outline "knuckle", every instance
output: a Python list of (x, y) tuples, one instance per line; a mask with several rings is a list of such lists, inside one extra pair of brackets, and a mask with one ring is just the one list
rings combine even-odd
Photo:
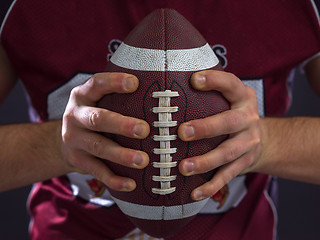
[(247, 118), (247, 113), (243, 111), (239, 110), (234, 110), (232, 115), (231, 113), (227, 119), (226, 117), (226, 123), (225, 125), (229, 132), (234, 132), (235, 129), (239, 129), (239, 126), (242, 127)]
[(224, 169), (223, 168), (222, 174), (222, 178), (221, 176), (223, 186), (227, 184), (234, 178), (239, 175), (240, 171), (241, 172), (238, 166), (230, 164), (229, 166)]
[(241, 88), (245, 87), (245, 86), (241, 80), (234, 74), (230, 72), (226, 72), (227, 76), (228, 74), (228, 79), (230, 80), (232, 87), (236, 88), (234, 89)]
[(101, 74), (97, 73), (93, 75), (85, 82), (86, 85), (92, 88), (95, 88), (97, 84), (97, 83), (101, 82), (98, 80), (100, 80), (99, 75)]
[(235, 149), (231, 148), (226, 151), (225, 152), (225, 163), (228, 163), (235, 160), (237, 158), (237, 154)]
[(72, 97), (76, 97), (79, 93), (81, 86), (82, 85), (78, 86), (77, 86), (72, 89), (70, 93), (71, 98)]
[(246, 129), (252, 127), (254, 127), (258, 125), (260, 121), (260, 118), (255, 108), (247, 108), (246, 110), (238, 109), (233, 110), (233, 114), (230, 114), (228, 118), (226, 120), (226, 128), (231, 132), (236, 131), (234, 130)]
[(231, 168), (230, 170), (229, 168), (229, 172), (228, 170), (226, 176), (225, 181), (226, 183), (224, 184), (227, 184), (234, 178), (238, 176), (241, 171), (239, 170), (241, 169), (235, 168)]
[(224, 171), (224, 173), (222, 175), (221, 184), (220, 182), (221, 186), (224, 186), (230, 182), (230, 181), (234, 176), (232, 175), (235, 175), (231, 173), (233, 172), (228, 171)]
[(237, 146), (239, 145), (234, 145), (234, 146), (226, 148), (225, 146), (222, 152), (223, 152), (224, 159), (223, 157), (223, 163), (226, 164), (235, 160), (238, 158), (239, 158), (241, 151), (241, 147)]
[(229, 78), (236, 82), (240, 82), (238, 80), (240, 79), (234, 74), (230, 72), (225, 73), (228, 74)]
[(246, 123), (247, 123), (249, 127), (255, 127), (257, 123), (258, 123), (260, 119), (258, 114), (257, 113), (254, 109), (249, 109), (248, 111), (244, 112), (243, 111), (244, 118), (243, 118)]
[(90, 174), (93, 176), (98, 180), (102, 182), (105, 182), (106, 178), (105, 180), (104, 174), (102, 174), (102, 173), (99, 169), (95, 168), (94, 168), (90, 170)]
[(227, 184), (228, 184), (231, 179), (231, 176), (229, 172), (224, 170), (220, 170), (219, 173), (219, 178), (218, 176), (215, 180), (215, 183), (212, 183), (215, 187), (214, 186), (215, 192), (220, 190)]
[(255, 146), (260, 146), (262, 142), (260, 131), (255, 131), (257, 132), (253, 134), (252, 139), (252, 145)]
[(256, 158), (254, 154), (250, 153), (249, 153), (240, 160), (242, 160), (240, 165), (240, 170), (238, 174), (244, 174), (251, 170), (250, 169), (255, 163)]
[(246, 168), (252, 166), (254, 163), (255, 162), (255, 158), (254, 154), (248, 154), (247, 158), (245, 158), (245, 163), (244, 163)]
[(101, 112), (97, 111), (92, 111), (94, 112), (91, 112), (88, 118), (89, 126), (93, 128), (94, 129), (98, 127), (101, 121), (102, 115), (101, 117)]
[(250, 121), (250, 129), (248, 131), (250, 135), (250, 141), (251, 145), (256, 146), (254, 145), (259, 145), (261, 142), (261, 133), (260, 118), (259, 116), (255, 114), (256, 115), (252, 115), (249, 121)]
[(63, 143), (69, 143), (73, 141), (74, 140), (74, 136), (72, 132), (70, 131), (63, 131), (61, 135)]
[(254, 111), (251, 115), (252, 122), (258, 124), (256, 125), (260, 125), (260, 117), (256, 109), (254, 109)]
[(62, 143), (67, 144), (65, 143), (69, 144), (75, 141), (76, 140), (76, 136), (75, 132), (71, 130), (70, 124), (69, 124), (65, 122), (64, 122), (61, 129), (61, 137)]
[(101, 139), (97, 139), (92, 141), (91, 141), (88, 147), (89, 152), (93, 154), (98, 157), (103, 157), (104, 155), (104, 150), (105, 148), (103, 146), (102, 141)]
[(245, 86), (247, 91), (246, 91), (248, 98), (252, 99), (256, 99), (256, 93), (253, 89), (249, 87), (244, 85)]
[(69, 109), (70, 110), (65, 111), (63, 115), (63, 122), (68, 125), (69, 123), (75, 120), (75, 116), (73, 110)]

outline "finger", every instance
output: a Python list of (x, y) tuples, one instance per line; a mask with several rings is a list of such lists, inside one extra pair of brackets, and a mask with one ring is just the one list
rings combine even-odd
[(128, 167), (141, 169), (147, 166), (149, 162), (149, 158), (147, 154), (141, 151), (127, 148), (121, 146), (115, 142), (107, 138), (102, 135), (90, 132), (84, 131), (81, 134), (81, 138), (75, 139), (72, 143), (77, 146), (81, 146), (82, 150), (99, 158), (111, 161), (115, 163), (123, 165)]
[(221, 71), (208, 70), (199, 72), (193, 74), (191, 78), (191, 83), (194, 88), (200, 90), (204, 91), (215, 90), (221, 92), (222, 94), (231, 104), (240, 102), (247, 99), (247, 87), (243, 84), (241, 80), (231, 73)]
[(83, 106), (76, 109), (78, 111), (70, 111), (64, 115), (64, 122), (72, 121), (73, 123), (77, 123), (79, 128), (85, 128), (93, 131), (111, 133), (133, 138), (143, 139), (149, 135), (150, 129), (148, 123), (142, 120), (134, 118), (121, 115), (121, 114), (104, 109), (92, 107)]
[(229, 110), (206, 118), (194, 120), (181, 124), (178, 129), (178, 135), (181, 140), (186, 141), (192, 141), (201, 139), (210, 138), (223, 135), (235, 133), (243, 130), (252, 123), (257, 120), (258, 116), (254, 114), (248, 114), (248, 111), (244, 111), (240, 109), (235, 109), (233, 110)]
[[(247, 133), (243, 132), (234, 137), (227, 140), (222, 143), (215, 149), (207, 153), (202, 155), (189, 158), (182, 160), (179, 166), (180, 173), (186, 176), (190, 176), (196, 174), (206, 173), (207, 172), (234, 161), (240, 158), (254, 149), (259, 144), (260, 140), (259, 136), (253, 137)], [(247, 163), (248, 165), (246, 167), (250, 166), (253, 163)]]
[(198, 201), (212, 196), (216, 193), (223, 187), (240, 174), (245, 167), (246, 167), (247, 163), (252, 161), (252, 155), (246, 154), (239, 159), (220, 168), (219, 169), (211, 180), (197, 188), (192, 191), (191, 196), (192, 199)]
[(90, 78), (84, 83), (73, 89), (71, 93), (71, 100), (76, 99), (76, 101), (81, 102), (77, 105), (82, 105), (95, 106), (96, 102), (101, 99), (104, 95), (115, 92), (120, 93), (125, 93), (132, 92), (136, 90), (139, 84), (138, 79), (133, 75), (122, 73), (97, 73)]
[(90, 174), (110, 188), (117, 191), (124, 191), (128, 192), (134, 190), (136, 187), (136, 182), (132, 179), (115, 175), (107, 166), (107, 165), (100, 160), (95, 158), (80, 151), (78, 153), (73, 155), (73, 160), (71, 160), (72, 164), (77, 168)]
[(75, 135), (73, 131), (70, 131), (62, 134), (63, 141), (69, 143), (69, 147), (73, 147), (76, 149), (80, 149), (88, 154), (91, 154), (96, 157), (114, 162), (128, 167), (137, 168), (143, 168), (149, 163), (149, 158), (147, 154), (141, 151), (132, 149), (125, 148), (116, 143), (102, 135), (97, 133), (84, 130), (82, 130)]

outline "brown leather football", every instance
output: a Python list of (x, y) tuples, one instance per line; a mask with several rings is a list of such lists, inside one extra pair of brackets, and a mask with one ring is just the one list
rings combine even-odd
[(120, 192), (109, 190), (112, 196), (119, 207), (131, 220), (136, 226), (150, 235), (158, 237), (165, 237), (173, 234), (187, 224), (202, 208), (208, 200), (193, 201), (190, 196), (192, 190), (206, 182), (213, 176), (214, 172), (187, 177), (183, 176), (178, 169), (179, 162), (185, 158), (204, 154), (218, 146), (227, 137), (225, 136), (189, 142), (184, 142), (177, 137), (177, 128), (182, 123), (194, 119), (204, 118), (229, 109), (229, 104), (221, 94), (215, 91), (206, 92), (194, 90), (190, 84), (190, 77), (194, 72), (207, 69), (222, 70), (218, 59), (209, 45), (201, 35), (185, 18), (175, 11), (170, 9), (160, 9), (151, 13), (138, 25), (133, 30), (119, 47), (107, 65), (106, 72), (123, 72), (135, 75), (139, 80), (139, 87), (134, 93), (126, 94), (108, 94), (99, 102), (97, 106), (126, 115), (142, 119), (150, 123), (151, 133), (146, 139), (138, 140), (116, 135), (108, 136), (123, 146), (144, 151), (150, 156), (150, 163), (146, 168), (141, 170), (128, 168), (109, 162), (108, 166), (118, 175), (129, 177), (135, 180), (138, 186), (131, 192)]

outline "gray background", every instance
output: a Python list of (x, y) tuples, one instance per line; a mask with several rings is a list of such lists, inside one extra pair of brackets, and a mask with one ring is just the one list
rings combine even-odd
[[(309, 240), (316, 240), (320, 239), (320, 210), (319, 206), (320, 200), (320, 186), (279, 179), (279, 210), (278, 229), (280, 240), (296, 240), (300, 239)], [(9, 240), (21, 240), (28, 239), (28, 228), (29, 216), (26, 210), (26, 200), (31, 187), (29, 186), (18, 189), (0, 193), (0, 239)], [(320, 100), (310, 89), (304, 76), (298, 71), (294, 82), (293, 89), (293, 93), (294, 99), (290, 110), (288, 116), (297, 115), (320, 116)], [(8, 98), (0, 107), (0, 124), (24, 122), (28, 122), (28, 116), (25, 99), (21, 84), (19, 82)], [(0, 0), (0, 21), (1, 21), (11, 1), (12, 0)]]

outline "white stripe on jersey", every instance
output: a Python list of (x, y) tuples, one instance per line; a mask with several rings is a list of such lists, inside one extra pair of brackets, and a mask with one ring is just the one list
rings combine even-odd
[(258, 108), (258, 112), (260, 117), (264, 117), (265, 115), (264, 98), (265, 100), (264, 90), (264, 86), (263, 79), (251, 79), (247, 80), (245, 79), (241, 79), (243, 83), (247, 86), (251, 88), (255, 91), (257, 100)]
[[(268, 190), (269, 187), (268, 187), (264, 189), (264, 195), (267, 201), (268, 202), (273, 214), (274, 220), (273, 236), (273, 240), (276, 240), (277, 238), (277, 234), (278, 218), (277, 207), (275, 205), (274, 201), (270, 195), (269, 191)], [(268, 185), (269, 186), (272, 180), (272, 178), (273, 177), (269, 176)]]
[(122, 68), (144, 71), (198, 71), (208, 69), (213, 67), (217, 65), (219, 61), (209, 44), (205, 44), (204, 46), (198, 48), (175, 50), (164, 50), (141, 48), (131, 46), (124, 43), (121, 43), (116, 52), (115, 52), (110, 60), (114, 64)]

